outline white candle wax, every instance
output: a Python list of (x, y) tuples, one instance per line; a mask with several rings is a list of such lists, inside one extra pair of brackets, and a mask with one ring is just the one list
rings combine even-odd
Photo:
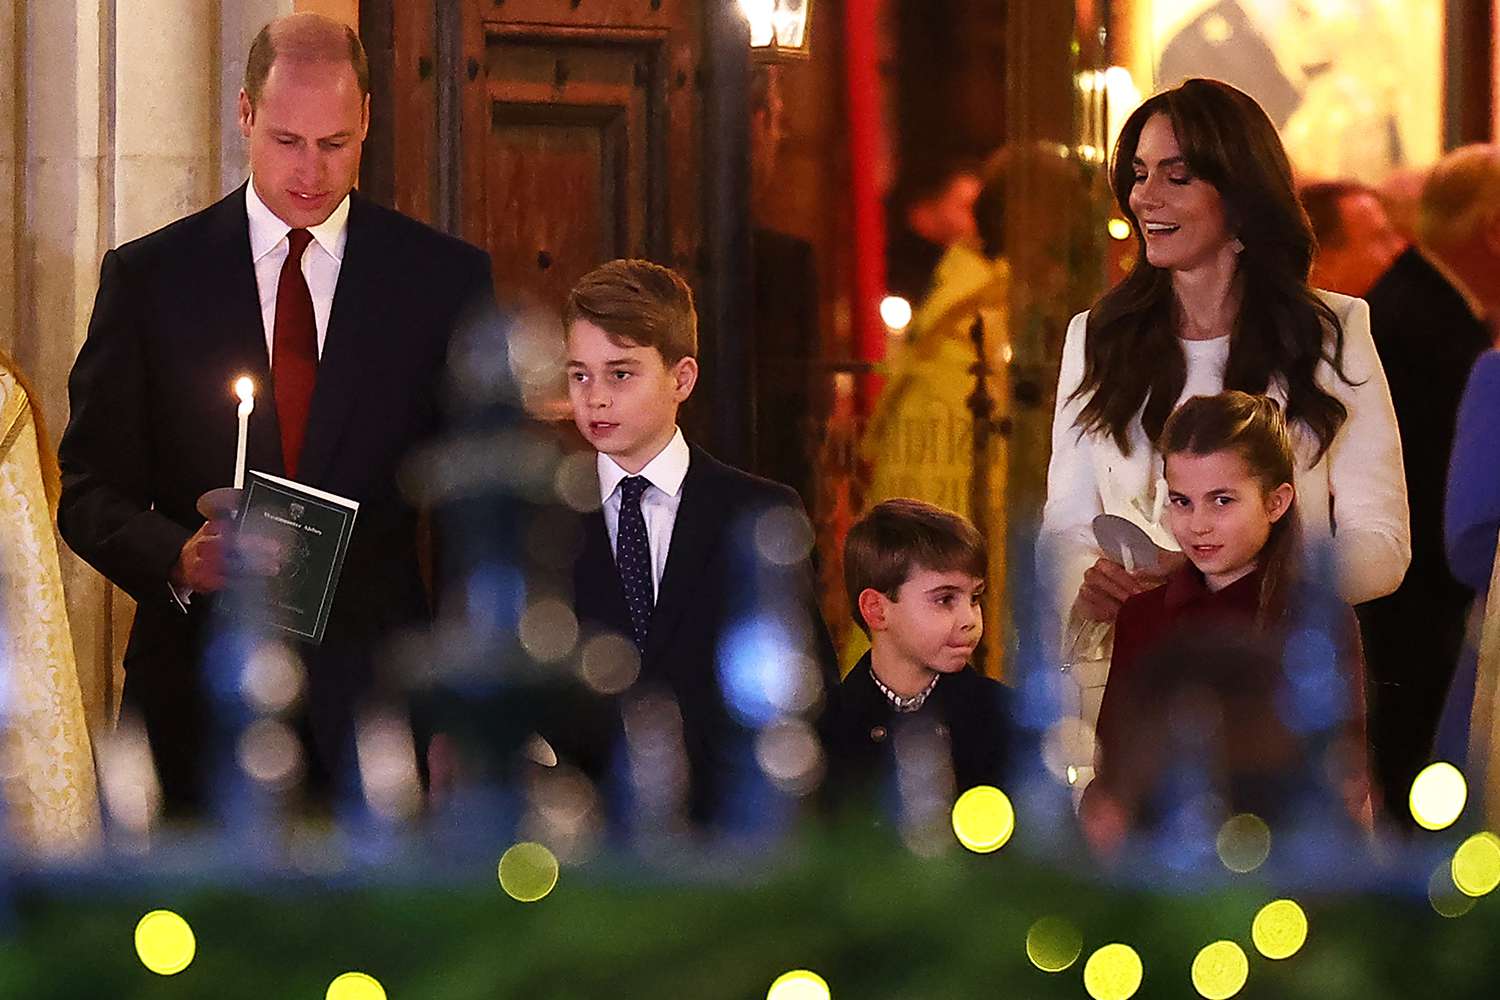
[(235, 489), (243, 489), (247, 455), (248, 419), (254, 408), (254, 383), (247, 377), (242, 377), (235, 383), (235, 391), (240, 400), (237, 411), (238, 421), (238, 435), (233, 484)]

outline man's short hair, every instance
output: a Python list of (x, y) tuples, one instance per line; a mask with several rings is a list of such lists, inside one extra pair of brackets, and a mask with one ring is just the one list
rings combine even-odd
[(1422, 190), (1418, 229), (1421, 242), (1438, 247), (1453, 246), (1469, 238), (1490, 212), (1500, 207), (1500, 146), (1489, 144), (1471, 144), (1454, 150), (1443, 156), (1431, 170)]
[(304, 61), (335, 61), (347, 58), (355, 74), (361, 98), (370, 94), (370, 72), (366, 52), (356, 32), (347, 25), (320, 15), (303, 12), (267, 24), (255, 37), (248, 52), (243, 86), (253, 108), (258, 103), (266, 81), (278, 56)]
[(869, 634), (869, 628), (859, 608), (859, 596), (865, 589), (873, 589), (895, 601), (899, 589), (915, 572), (923, 569), (937, 572), (960, 571), (981, 579), (986, 575), (987, 557), (984, 539), (968, 518), (917, 499), (897, 498), (880, 502), (850, 529), (844, 545), (844, 579), (855, 622)]
[(1312, 228), (1318, 247), (1334, 248), (1341, 246), (1348, 240), (1339, 204), (1346, 198), (1365, 193), (1379, 199), (1378, 193), (1368, 185), (1353, 180), (1331, 180), (1306, 184), (1299, 191), (1299, 196)]
[(697, 354), (697, 319), (692, 292), (686, 281), (672, 269), (649, 261), (636, 259), (617, 259), (601, 265), (582, 277), (570, 291), (564, 311), (564, 328), (569, 331), (580, 318), (602, 329), (612, 341), (629, 346), (654, 347), (669, 365)]

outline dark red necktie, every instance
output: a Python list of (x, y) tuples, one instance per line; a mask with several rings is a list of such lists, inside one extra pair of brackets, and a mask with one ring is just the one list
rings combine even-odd
[(312, 238), (307, 229), (291, 229), (288, 235), (289, 252), (279, 275), (275, 311), (272, 356), (272, 377), (282, 444), (285, 474), (290, 478), (296, 479), (316, 377), (318, 360), (316, 324), (312, 298), (301, 267), (301, 259)]

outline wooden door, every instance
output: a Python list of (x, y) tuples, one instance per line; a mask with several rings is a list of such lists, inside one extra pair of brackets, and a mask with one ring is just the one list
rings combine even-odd
[(464, 30), (471, 77), (463, 98), (458, 231), (491, 252), (500, 294), (559, 308), (573, 282), (598, 263), (619, 256), (642, 256), (678, 267), (696, 285), (699, 138), (696, 78), (700, 44), (696, 5), (684, 0), (567, 0), (471, 0)]

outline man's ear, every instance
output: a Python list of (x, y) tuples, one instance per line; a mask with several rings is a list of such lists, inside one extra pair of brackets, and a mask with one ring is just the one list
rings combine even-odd
[(254, 111), (250, 98), (246, 91), (242, 87), (238, 96), (238, 121), (242, 136), (248, 139), (250, 137)]
[(370, 120), (371, 98), (371, 94), (366, 94), (363, 100), (362, 113), (362, 117), (360, 129), (359, 140), (362, 143), (367, 137)]
[(699, 374), (699, 367), (695, 358), (688, 356), (681, 359), (672, 366), (671, 372), (674, 383), (674, 398), (680, 403), (686, 400), (692, 392)]
[(887, 612), (890, 599), (880, 592), (872, 588), (866, 588), (860, 592), (857, 600), (859, 611), (871, 633), (884, 630), (887, 626)]
[(1273, 524), (1280, 520), (1290, 509), (1295, 498), (1295, 487), (1289, 483), (1282, 483), (1270, 492), (1267, 496), (1266, 502), (1268, 516)]

